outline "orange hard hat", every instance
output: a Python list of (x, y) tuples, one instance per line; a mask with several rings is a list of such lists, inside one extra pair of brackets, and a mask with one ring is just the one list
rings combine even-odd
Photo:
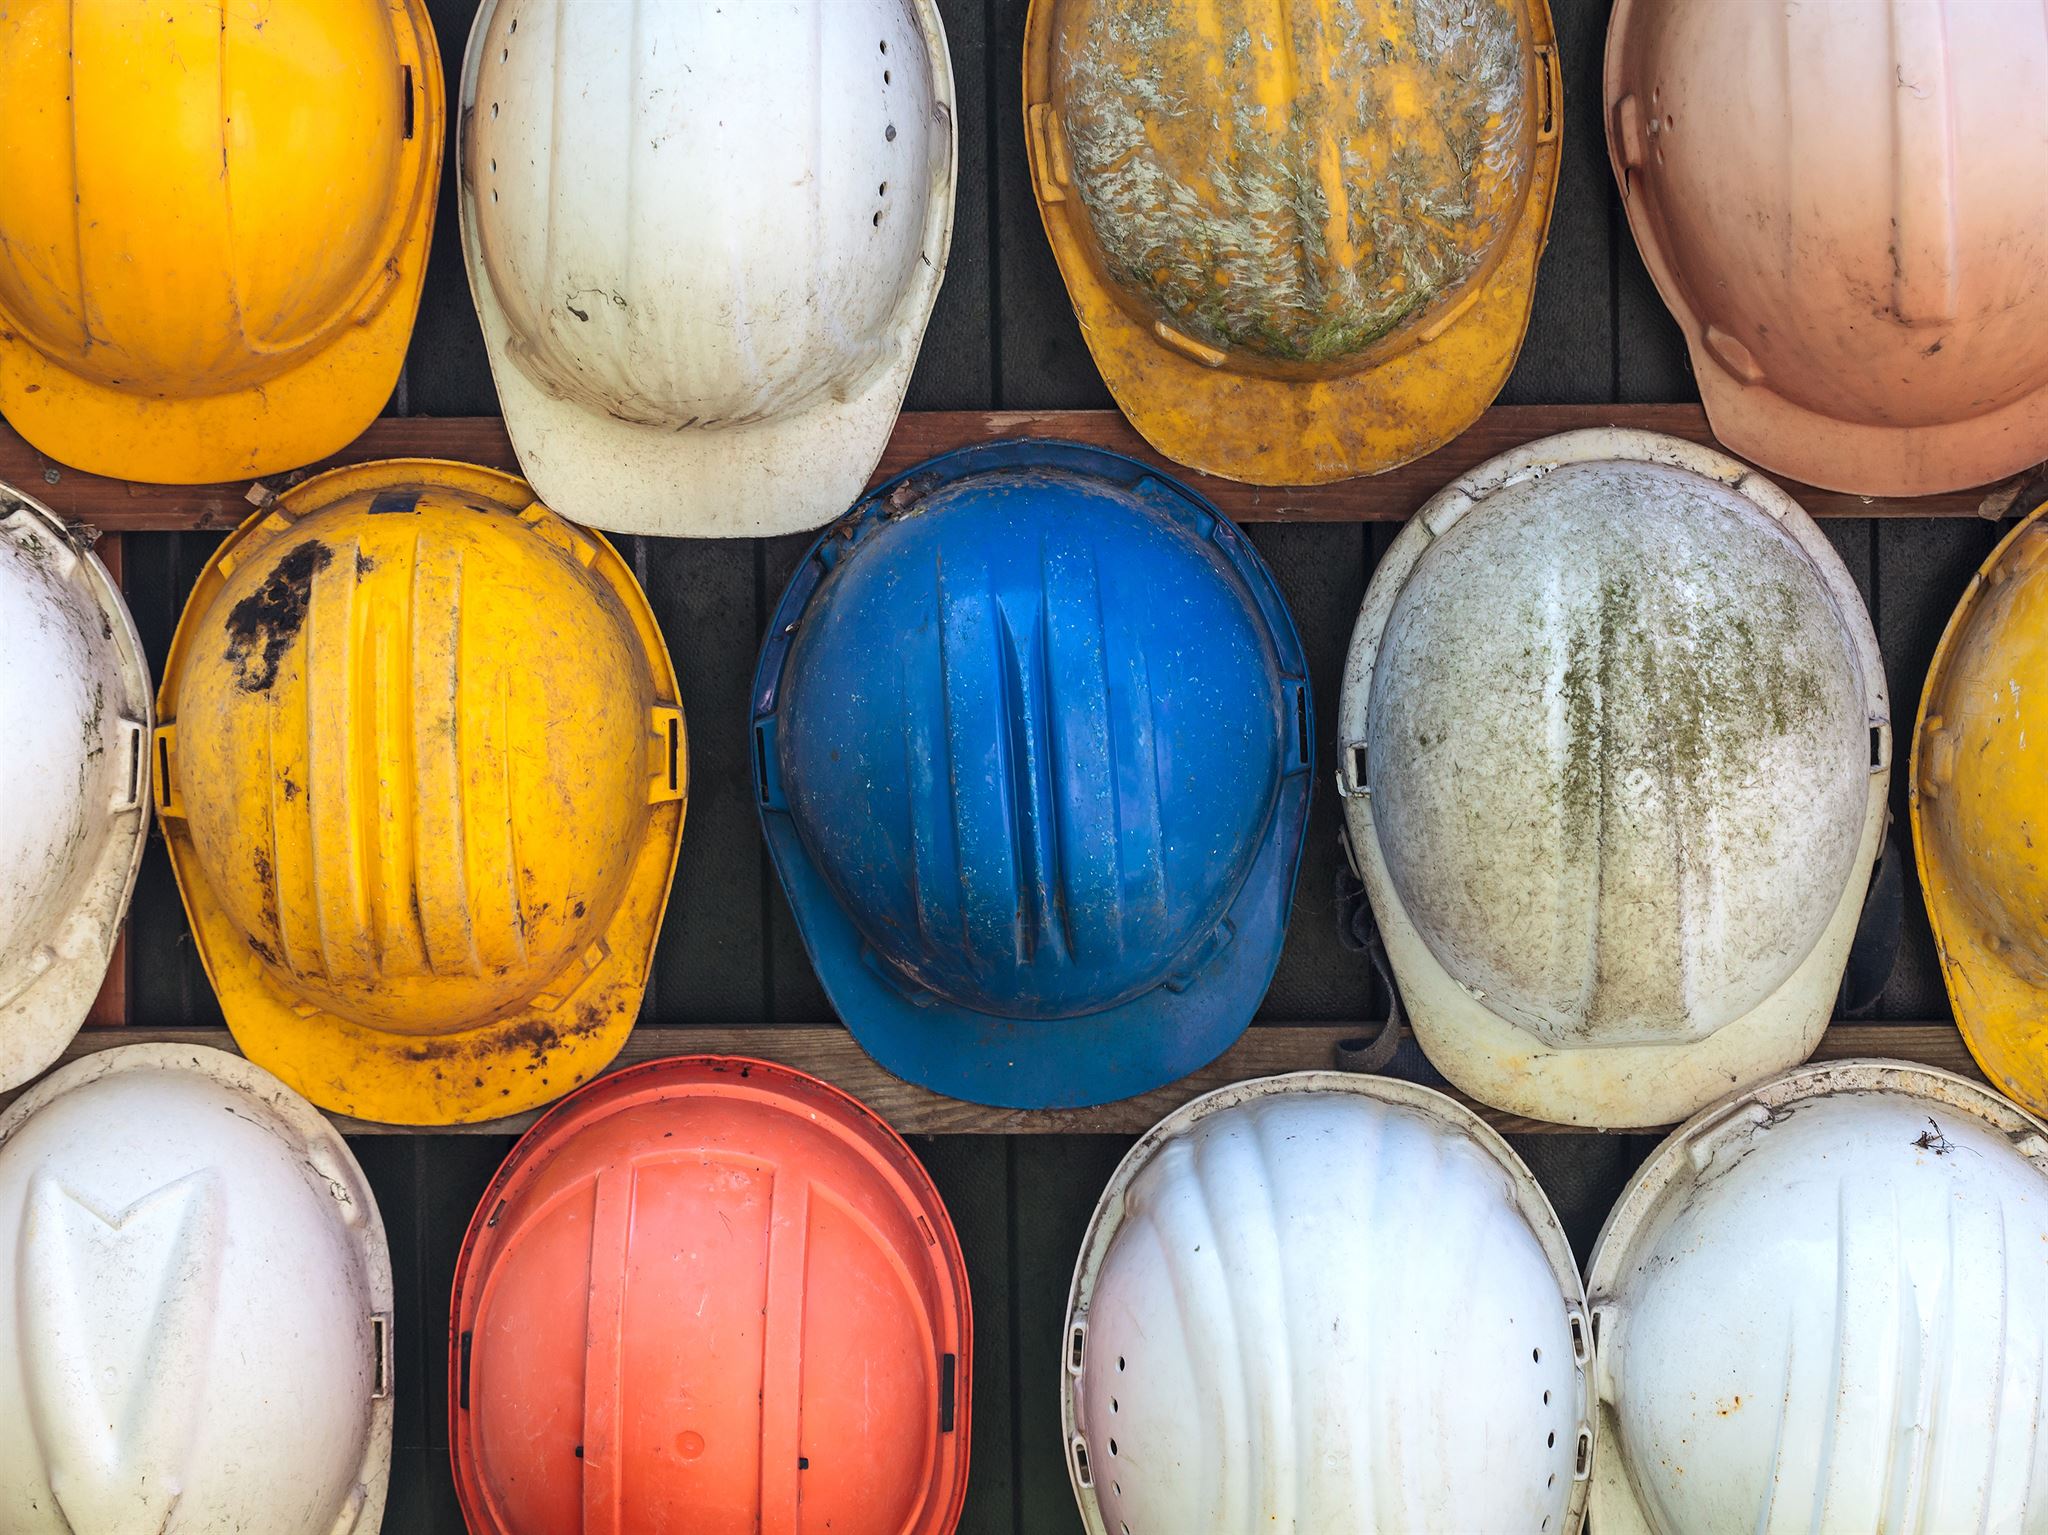
[(786, 1535), (829, 1528), (836, 1535), (948, 1535), (960, 1520), (968, 1469), (971, 1308), (963, 1256), (942, 1200), (910, 1149), (864, 1104), (809, 1075), (761, 1061), (703, 1056), (660, 1060), (601, 1079), (563, 1100), (522, 1139), (486, 1191), (458, 1258), (451, 1315), (450, 1440), (456, 1486), (470, 1529), (480, 1535)]
[(1605, 92), (1609, 153), (1627, 216), (1652, 280), (1685, 334), (1704, 407), (1720, 442), (1773, 474), (1862, 495), (1919, 496), (1986, 483), (2026, 469), (2048, 455), (2048, 111), (2048, 32), (2039, 13), (1990, 0), (1862, 0), (1816, 5), (1615, 0), (1606, 39)]

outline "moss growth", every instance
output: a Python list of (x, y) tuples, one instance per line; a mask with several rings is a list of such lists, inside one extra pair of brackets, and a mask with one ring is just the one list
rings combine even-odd
[[(1483, 265), (1509, 226), (1526, 187), (1523, 43), (1513, 12), (1499, 0), (1432, 0), (1378, 4), (1282, 7), (1284, 30), (1241, 24), (1221, 47), (1222, 79), (1206, 78), (1216, 54), (1177, 5), (1151, 0), (1096, 0), (1060, 40), (1057, 89), (1078, 192), (1110, 278), (1201, 342), (1287, 362), (1332, 363), (1364, 351), (1450, 296)], [(1259, 82), (1286, 81), (1286, 121), (1277, 123), (1259, 97)]]
[[(1766, 584), (1767, 602), (1752, 609), (1686, 600), (1673, 581), (1623, 571), (1602, 574), (1592, 609), (1569, 632), (1560, 684), (1567, 737), (1560, 787), (1565, 829), (1573, 839), (1596, 835), (1609, 794), (1609, 780), (1618, 771), (1645, 770), (1699, 815), (1709, 812), (1707, 779), (1723, 764), (1752, 761), (1767, 741), (1829, 728), (1829, 682), (1802, 652), (1796, 615), (1810, 599), (1779, 577)], [(1615, 732), (1606, 725), (1610, 709), (1619, 717), (1649, 723), (1639, 731)]]

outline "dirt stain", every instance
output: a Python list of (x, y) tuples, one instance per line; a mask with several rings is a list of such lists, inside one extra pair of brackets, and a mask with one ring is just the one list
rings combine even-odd
[(237, 685), (245, 692), (265, 692), (274, 684), (282, 657), (303, 626), (314, 574), (330, 565), (333, 552), (319, 540), (310, 540), (287, 551), (258, 589), (235, 605), (224, 623), (229, 640), (225, 658), (235, 667)]

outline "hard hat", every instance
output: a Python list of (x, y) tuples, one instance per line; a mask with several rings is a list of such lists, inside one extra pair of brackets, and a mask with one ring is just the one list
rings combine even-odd
[(0, 207), (0, 411), (37, 450), (83, 471), (173, 484), (218, 481), (298, 466), (339, 450), (377, 417), (398, 380), (420, 294), (435, 205), (443, 134), (442, 69), (424, 0), (52, 0), (0, 9), (0, 160), (8, 175)]
[(1772, 471), (1838, 490), (1874, 495), (1923, 495), (1997, 479), (2048, 457), (2048, 115), (2038, 107), (2048, 86), (2048, 33), (1998, 0), (1838, 0), (1824, 5), (1689, 4), (1682, 0), (1615, 0), (1607, 43), (1605, 84), (1609, 151), (1633, 233), (1658, 290), (1685, 332), (1702, 399), (1719, 439)]
[(601, 1079), (556, 1107), (520, 1142), (486, 1191), (460, 1252), (453, 1291), (449, 1407), (454, 1482), (470, 1529), (482, 1535), (830, 1530), (836, 1535), (950, 1535), (960, 1519), (968, 1472), (972, 1321), (966, 1269), (946, 1208), (911, 1150), (866, 1106), (813, 1077), (762, 1061), (702, 1056), (660, 1060)]
[(824, 991), (865, 1049), (892, 1073), (954, 1097), (1023, 1109), (1098, 1104), (1156, 1088), (1214, 1059), (1250, 1022), (1279, 960), (1307, 815), (1311, 754), (1309, 678), (1299, 639), (1271, 574), (1238, 529), (1187, 488), (1130, 458), (1064, 442), (1006, 442), (946, 454), (877, 489), (821, 536), (793, 577), (770, 624), (753, 691), (757, 793), (771, 853)]
[(1072, 1283), (1061, 1403), (1070, 1470), (1087, 1535), (1242, 1535), (1246, 1532), (1456, 1531), (1463, 1535), (1568, 1535), (1581, 1524), (1591, 1454), (1583, 1291), (1562, 1225), (1524, 1164), (1476, 1115), (1440, 1093), (1396, 1080), (1319, 1071), (1236, 1084), (1191, 1101), (1152, 1129), (1127, 1153), (1094, 1212)]
[(240, 1048), (327, 1110), (397, 1124), (455, 1124), (509, 1115), (548, 1102), (601, 1070), (620, 1049), (638, 1011), (682, 832), (686, 751), (676, 679), (650, 609), (629, 568), (606, 541), (563, 520), (514, 477), (465, 465), (408, 459), (334, 470), (289, 489), (230, 535), (201, 574), (172, 642), (158, 703), (158, 808), (200, 953)]
[(142, 1043), (89, 1055), (34, 1085), (0, 1117), (0, 1352), (0, 1524), (12, 1535), (135, 1532), (192, 1535), (237, 1529), (271, 1535), (373, 1535), (382, 1525), (392, 1446), (392, 1278), (383, 1225), (372, 1193), (341, 1135), (271, 1075), (234, 1055), (197, 1046)]
[(1999, 544), (1970, 583), (1945, 630), (1926, 677), (1912, 757), (1910, 807), (1921, 886), (1957, 1022), (1973, 1055), (1993, 1084), (2036, 1113), (2048, 1110), (2048, 945), (2042, 914), (2048, 910), (2048, 877), (2038, 845), (2048, 840), (2048, 771), (2039, 727), (2029, 748), (2029, 710), (2048, 688), (2048, 505), (2037, 508)]
[(6, 635), (7, 663), (0, 671), (0, 774), (9, 786), (0, 823), (0, 936), (0, 1089), (19, 1086), (53, 1063), (81, 1025), (104, 980), (142, 857), (149, 824), (149, 675), (129, 612), (109, 573), (50, 510), (13, 487), (0, 483), (0, 634)]
[(1434, 1065), (1472, 1097), (1513, 1113), (1605, 1129), (1673, 1123), (1711, 1099), (1807, 1058), (1827, 1026), (1885, 825), (1891, 737), (1883, 665), (1861, 596), (1826, 538), (1789, 497), (1746, 466), (1708, 448), (1649, 433), (1596, 429), (1544, 439), (1486, 462), (1430, 500), (1398, 537), (1371, 580), (1353, 636), (1342, 698), (1339, 774), (1351, 856), (1366, 884), (1418, 1039)]
[(1644, 1165), (1608, 1219), (1589, 1266), (1598, 1422), (1591, 1525), (1603, 1535), (1717, 1535), (1729, 1531), (2017, 1532), (2038, 1529), (2048, 1505), (2048, 1473), (2037, 1446), (2048, 1317), (2041, 1256), (2048, 1248), (2048, 1146), (2043, 1126), (1974, 1082), (1932, 1069), (1881, 1061), (1848, 1061), (1798, 1068), (1711, 1108), (1676, 1131)]
[(1031, 0), (1025, 28), (1025, 134), (1040, 211), (1084, 337), (1119, 406), (1158, 452), (1201, 471), (1260, 484), (1321, 483), (1384, 470), (1425, 454), (1464, 431), (1492, 401), (1511, 371), (1525, 331), (1558, 175), (1562, 99), (1546, 0), (1367, 0), (1338, 12), (1307, 0)]
[(506, 423), (522, 469), (547, 503), (592, 526), (667, 536), (758, 536), (812, 529), (840, 514), (862, 490), (889, 440), (947, 262), (953, 220), (956, 141), (951, 64), (936, 0), (809, 0), (774, 6), (635, 0), (628, 6), (548, 0), (484, 0), (472, 27), (461, 86), (460, 208), (469, 275)]

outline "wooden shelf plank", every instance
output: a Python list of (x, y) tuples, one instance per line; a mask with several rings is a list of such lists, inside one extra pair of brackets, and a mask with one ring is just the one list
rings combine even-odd
[[(1338, 1042), (1375, 1032), (1375, 1024), (1253, 1027), (1219, 1060), (1174, 1084), (1122, 1102), (1086, 1109), (1027, 1111), (990, 1108), (946, 1098), (897, 1079), (870, 1060), (842, 1027), (832, 1026), (677, 1027), (643, 1026), (634, 1030), (612, 1070), (671, 1055), (701, 1053), (746, 1055), (792, 1066), (823, 1078), (860, 1098), (904, 1134), (964, 1133), (1139, 1134), (1192, 1098), (1230, 1083), (1290, 1071), (1330, 1067)], [(1879, 1057), (1930, 1065), (1983, 1081), (1957, 1030), (1948, 1022), (1837, 1023), (1828, 1030), (1814, 1060)], [(226, 1029), (164, 1030), (132, 1027), (83, 1031), (65, 1051), (64, 1061), (121, 1045), (158, 1042), (235, 1049)], [(347, 1134), (508, 1134), (523, 1131), (539, 1116), (531, 1113), (478, 1125), (440, 1129), (405, 1129), (331, 1116)], [(1453, 1093), (1503, 1133), (1567, 1132), (1570, 1128), (1500, 1113)], [(0, 1094), (0, 1108), (17, 1094)]]
[[(1698, 405), (1495, 406), (1457, 440), (1421, 460), (1381, 475), (1318, 487), (1261, 488), (1181, 470), (1153, 452), (1115, 411), (973, 412), (909, 412), (900, 418), (876, 478), (887, 477), (948, 449), (1009, 437), (1061, 437), (1115, 449), (1168, 468), (1195, 486), (1239, 522), (1354, 522), (1403, 520), (1446, 483), (1499, 452), (1556, 432), (1594, 426), (1617, 426), (1660, 431), (1703, 443), (1714, 440)], [(26, 489), (66, 518), (110, 531), (165, 531), (232, 528), (249, 513), (250, 482), (202, 487), (167, 487), (108, 479), (63, 467), (43, 456), (0, 423), (0, 480)], [(386, 457), (439, 456), (515, 471), (516, 463), (501, 420), (494, 417), (382, 417), (345, 450), (306, 470), (266, 477), (264, 484), (277, 490), (319, 468)], [(1990, 487), (1911, 500), (1856, 497), (1780, 481), (1810, 514), (1821, 517), (1998, 517), (2009, 513), (2025, 487), (2043, 485), (2036, 473)]]

